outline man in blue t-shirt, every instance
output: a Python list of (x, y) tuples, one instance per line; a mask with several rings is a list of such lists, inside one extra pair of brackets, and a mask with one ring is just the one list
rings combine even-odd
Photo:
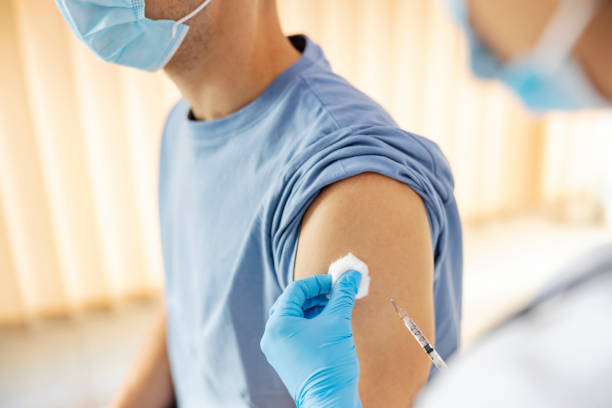
[(460, 333), (462, 254), (460, 223), (453, 194), (453, 182), (448, 163), (433, 142), (399, 129), (393, 119), (376, 103), (333, 72), (321, 49), (306, 36), (285, 37), (281, 31), (274, 0), (170, 1), (145, 0), (55, 0), (72, 30), (91, 50), (106, 61), (152, 71), (163, 68), (184, 96), (168, 115), (161, 146), (159, 198), (165, 274), (165, 310), (135, 372), (115, 401), (115, 407), (157, 406), (288, 407), (295, 402), (259, 348), (270, 307), (291, 281), (326, 272), (330, 263), (350, 251), (368, 264), (371, 277), (370, 294), (355, 307), (352, 324), (360, 368), (359, 397), (365, 406), (402, 406), (428, 381), (431, 362), (404, 329), (386, 300), (389, 294), (404, 306), (445, 359), (457, 349)]
[[(453, 359), (449, 370), (425, 390), (415, 405), (419, 407), (612, 407), (610, 388), (612, 328), (612, 246), (605, 244), (573, 262), (526, 306), (481, 339), (478, 344), (461, 357)], [(527, 108), (533, 111), (574, 110), (612, 107), (612, 87), (610, 42), (612, 38), (612, 1), (588, 0), (549, 2), (506, 0), (488, 1), (447, 0), (450, 9), (467, 35), (471, 67), (478, 76), (498, 79), (511, 88)], [(362, 390), (359, 374), (359, 363), (364, 359), (356, 352), (351, 321), (353, 306), (358, 311), (363, 300), (357, 300), (367, 282), (367, 269), (357, 261), (337, 270), (334, 263), (331, 275), (343, 274), (335, 280), (329, 275), (311, 276), (289, 284), (272, 307), (261, 344), (262, 350), (285, 384), (299, 407), (360, 407)], [(417, 335), (425, 350), (440, 369), (446, 368), (426, 341)], [(436, 302), (436, 324), (439, 308)], [(385, 392), (383, 381), (379, 392)]]

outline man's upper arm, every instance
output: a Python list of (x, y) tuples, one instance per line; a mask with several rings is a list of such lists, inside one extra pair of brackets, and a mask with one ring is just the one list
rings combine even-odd
[(310, 206), (302, 221), (295, 264), (294, 279), (301, 279), (311, 275), (326, 273), (330, 263), (351, 251), (368, 264), (371, 276), (370, 294), (365, 298), (357, 301), (353, 315), (353, 332), (360, 364), (359, 392), (363, 406), (405, 407), (427, 380), (431, 362), (398, 318), (386, 298), (385, 293), (397, 300), (417, 323), (429, 339), (434, 343), (433, 276), (433, 255), (430, 231), (426, 212), (421, 198), (405, 184), (375, 173), (364, 173), (335, 183), (325, 189)]

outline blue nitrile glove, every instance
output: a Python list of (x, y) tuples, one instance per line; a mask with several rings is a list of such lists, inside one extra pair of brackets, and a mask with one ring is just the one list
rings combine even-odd
[[(348, 271), (341, 276), (336, 283), (328, 302), (326, 295), (331, 291), (331, 275), (318, 275), (294, 282), (287, 287), (272, 307), (261, 343), (261, 348), (269, 362), (279, 375), (299, 408), (318, 408), (339, 407), (346, 408), (361, 407), (358, 391), (359, 365), (353, 339), (351, 317), (356, 295), (362, 275), (356, 271)], [(327, 303), (317, 315), (313, 310), (319, 309)]]

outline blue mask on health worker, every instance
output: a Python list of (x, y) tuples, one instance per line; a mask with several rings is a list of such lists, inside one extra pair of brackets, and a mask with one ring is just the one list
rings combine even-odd
[(466, 0), (446, 0), (449, 4), (452, 13), (461, 24), (467, 36), (470, 49), (470, 59), (472, 68), (476, 75), (483, 78), (493, 78), (501, 80), (515, 92), (529, 109), (535, 111), (543, 111), (552, 109), (567, 110), (612, 107), (612, 101), (608, 100), (597, 91), (584, 71), (580, 63), (572, 53), (572, 49), (604, 1), (598, 0), (559, 0), (558, 8), (535, 45), (528, 53), (506, 63), (502, 62), (478, 37), (469, 24), (469, 14)]
[(55, 0), (60, 11), (74, 33), (81, 41), (101, 59), (113, 63), (133, 67), (151, 72), (159, 70), (170, 60), (183, 41), (189, 28), (184, 22), (193, 17), (206, 7), (211, 0), (207, 0), (186, 16), (176, 21), (168, 20), (152, 20), (145, 17), (145, 0)]

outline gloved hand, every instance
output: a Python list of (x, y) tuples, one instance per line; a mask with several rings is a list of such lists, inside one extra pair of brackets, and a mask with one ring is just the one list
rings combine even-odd
[[(344, 408), (361, 407), (358, 391), (359, 365), (353, 339), (351, 317), (356, 295), (362, 275), (356, 271), (348, 271), (341, 276), (336, 283), (328, 302), (326, 295), (331, 291), (331, 276), (326, 274), (314, 276), (291, 283), (273, 305), (261, 342), (261, 348), (269, 362), (279, 375), (299, 408), (317, 408), (340, 407)], [(313, 317), (313, 311), (325, 304), (321, 311)]]

